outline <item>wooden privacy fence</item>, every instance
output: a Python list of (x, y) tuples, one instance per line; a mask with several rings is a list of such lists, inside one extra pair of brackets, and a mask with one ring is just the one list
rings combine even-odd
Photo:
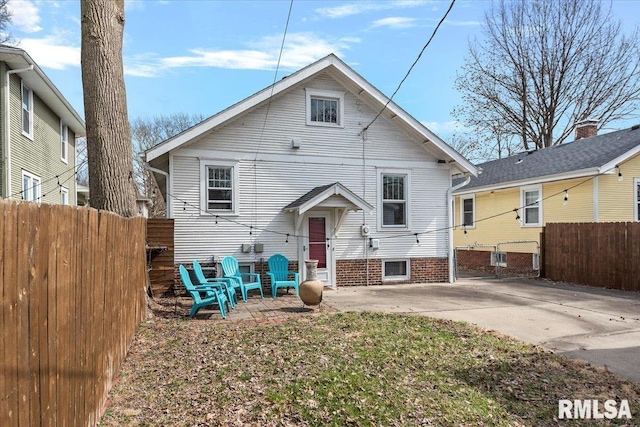
[(147, 219), (147, 254), (149, 266), (149, 276), (151, 292), (154, 297), (169, 295), (174, 296), (174, 273), (176, 270), (174, 263), (174, 219), (158, 219)]
[(640, 291), (640, 223), (552, 223), (545, 226), (541, 238), (542, 254), (544, 266), (544, 277), (555, 280), (630, 291)]
[(92, 209), (1, 200), (0, 205), (0, 372), (0, 426), (97, 425), (107, 395), (137, 328), (146, 313), (144, 287), (146, 283), (145, 238), (145, 218), (124, 219), (114, 214)]

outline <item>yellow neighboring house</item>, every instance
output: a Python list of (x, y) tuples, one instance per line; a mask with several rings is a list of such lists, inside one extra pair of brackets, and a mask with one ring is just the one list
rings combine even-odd
[[(454, 243), (456, 247), (480, 245), (494, 246), (500, 243), (515, 241), (538, 241), (544, 224), (558, 222), (617, 222), (638, 221), (640, 214), (640, 125), (607, 134), (597, 135), (596, 121), (589, 121), (576, 131), (577, 136), (586, 134), (588, 137), (544, 149), (522, 153), (477, 165), (481, 172), (478, 177), (472, 177), (468, 184), (454, 191), (455, 218)], [(460, 184), (463, 179), (453, 183)]]

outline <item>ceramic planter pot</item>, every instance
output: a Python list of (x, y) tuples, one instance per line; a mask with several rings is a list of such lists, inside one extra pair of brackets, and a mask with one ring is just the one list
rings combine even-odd
[(318, 260), (305, 260), (305, 263), (307, 274), (306, 280), (299, 285), (299, 295), (304, 304), (308, 306), (318, 306), (322, 300), (323, 282), (317, 278), (317, 270)]

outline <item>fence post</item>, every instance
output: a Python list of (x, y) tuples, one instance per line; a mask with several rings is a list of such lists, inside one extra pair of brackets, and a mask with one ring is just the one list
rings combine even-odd
[(546, 227), (542, 227), (542, 230), (540, 234), (540, 246), (539, 261), (540, 277), (546, 278), (546, 246), (545, 235)]

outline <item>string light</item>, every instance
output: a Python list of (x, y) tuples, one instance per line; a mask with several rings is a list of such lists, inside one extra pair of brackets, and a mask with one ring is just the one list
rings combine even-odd
[(464, 235), (466, 238), (467, 234), (467, 231), (466, 224), (463, 224), (463, 229)]
[(186, 211), (186, 207), (187, 205), (186, 200), (183, 205), (183, 211)]
[(519, 220), (521, 219), (521, 218), (519, 214), (519, 210), (516, 208), (512, 210), (516, 213), (516, 218), (514, 219)]
[(251, 226), (249, 226), (249, 235), (251, 236), (252, 235), (252, 231), (253, 227)]
[(418, 237), (419, 235), (418, 233), (414, 233), (416, 240), (416, 242), (419, 246), (420, 244), (420, 242)]
[(216, 215), (215, 218), (215, 225), (218, 225), (218, 215)]
[(620, 167), (620, 165), (616, 165), (616, 167), (618, 170), (618, 180), (619, 182), (623, 181), (623, 177)]
[(563, 205), (567, 205), (568, 201), (568, 190), (565, 189), (564, 192), (565, 192), (564, 196)]
[(289, 237), (290, 235), (288, 232), (286, 235), (285, 246), (288, 245), (289, 241)]

